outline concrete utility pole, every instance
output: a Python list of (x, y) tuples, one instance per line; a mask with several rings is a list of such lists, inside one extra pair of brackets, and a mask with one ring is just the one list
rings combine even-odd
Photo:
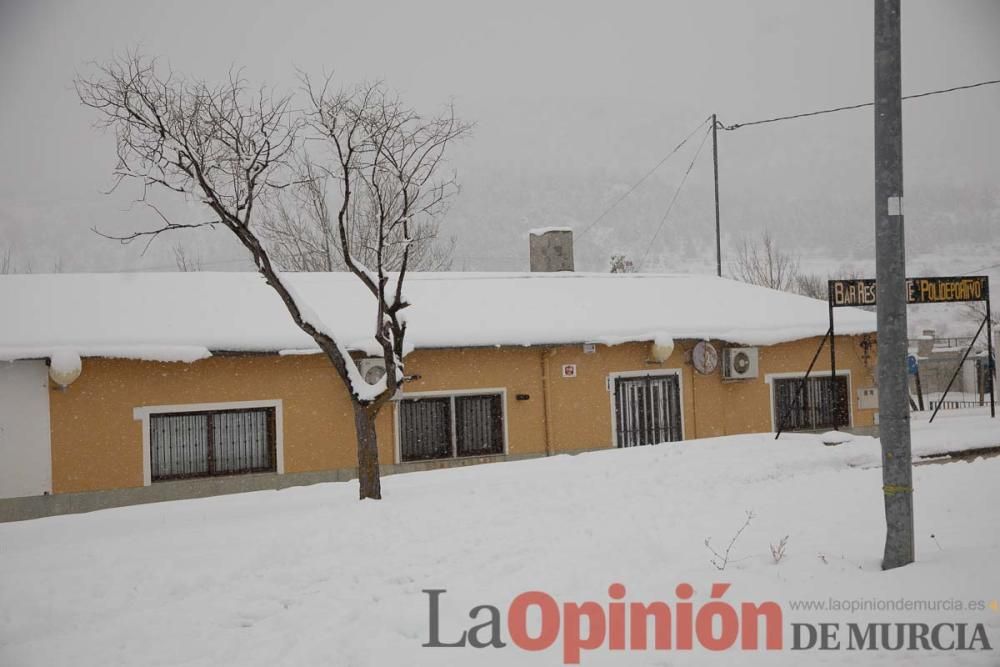
[(882, 569), (892, 569), (914, 561), (914, 532), (912, 472), (907, 371), (907, 329), (903, 200), (900, 31), (900, 0), (875, 0), (874, 22), (875, 124), (874, 129), (878, 354), (879, 416), (882, 456), (884, 501), (887, 531)]
[(715, 225), (716, 239), (717, 261), (717, 276), (722, 277), (721, 246), (720, 217), (719, 198), (718, 163), (717, 136), (717, 130), (718, 124), (716, 114), (713, 114), (711, 118), (712, 128), (713, 154), (714, 178), (715, 208)]

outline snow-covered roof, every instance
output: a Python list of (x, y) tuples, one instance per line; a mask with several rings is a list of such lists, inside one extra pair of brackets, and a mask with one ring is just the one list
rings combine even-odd
[[(717, 339), (748, 345), (764, 345), (822, 335), (829, 326), (826, 302), (721, 278), (699, 275), (548, 273), (414, 273), (407, 276), (403, 291), (412, 304), (407, 310), (409, 348), (536, 345), (591, 342), (613, 344), (668, 336), (677, 339)], [(184, 273), (72, 274), (0, 276), (0, 359), (46, 357), (59, 348), (70, 348), (81, 355), (188, 361), (209, 356), (212, 351), (315, 352), (316, 344), (293, 324), (282, 302), (258, 273)], [(346, 347), (371, 351), (376, 302), (353, 275), (342, 273), (295, 273), (282, 276)], [(844, 307), (836, 311), (838, 333), (855, 334), (875, 331), (875, 314)]]

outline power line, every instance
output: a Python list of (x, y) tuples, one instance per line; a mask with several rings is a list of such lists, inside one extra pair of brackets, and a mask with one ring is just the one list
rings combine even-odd
[(605, 210), (598, 216), (585, 228), (578, 234), (581, 236), (587, 233), (596, 225), (613, 209), (633, 192), (681, 148), (712, 118), (708, 117), (700, 123), (697, 127), (654, 166), (637, 181), (623, 194), (619, 197)]
[(969, 273), (976, 273), (996, 268), (1000, 268), (1000, 264), (995, 264), (986, 266), (971, 270)]
[[(801, 118), (857, 109), (874, 106), (874, 102), (849, 105), (809, 112), (783, 116), (729, 125), (718, 123), (718, 128), (731, 131), (745, 127)], [(900, 99), (905, 100), (913, 99), (975, 88), (990, 85), (1000, 84), (1000, 79), (980, 82), (905, 96)]]
[(639, 262), (639, 267), (642, 267), (667, 219), (685, 183), (711, 132), (712, 128), (709, 128), (706, 132), (683, 176), (656, 230), (647, 247), (645, 252)]

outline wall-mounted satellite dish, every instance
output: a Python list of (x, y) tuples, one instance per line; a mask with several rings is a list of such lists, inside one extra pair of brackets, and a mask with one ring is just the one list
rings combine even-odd
[(696, 371), (702, 374), (706, 375), (714, 373), (718, 367), (719, 363), (719, 354), (716, 348), (710, 343), (706, 341), (699, 341), (692, 350), (692, 363)]

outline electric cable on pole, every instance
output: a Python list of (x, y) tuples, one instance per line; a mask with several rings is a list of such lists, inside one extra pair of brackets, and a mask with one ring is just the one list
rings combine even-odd
[(609, 206), (579, 233), (579, 236), (586, 234), (620, 203), (631, 194), (666, 162), (671, 157), (675, 154), (710, 120), (714, 120), (714, 116), (704, 120), (700, 123), (678, 144), (674, 148), (632, 185)]
[(720, 211), (719, 198), (718, 154), (717, 130), (719, 126), (716, 114), (713, 113), (711, 117), (712, 129), (713, 155), (714, 185), (715, 217), (716, 250), (717, 252), (717, 276), (722, 277), (721, 244)]
[(637, 266), (642, 267), (652, 248), (654, 243), (667, 220), (674, 205), (703, 148), (709, 134), (707, 131), (685, 171), (682, 178), (677, 187), (658, 226), (648, 244), (644, 253)]
[[(734, 131), (746, 127), (798, 119), (876, 106), (876, 102), (873, 101), (763, 119), (728, 125), (721, 122), (714, 113), (703, 121), (662, 159), (633, 184), (580, 232), (581, 236), (587, 233), (600, 222), (625, 199), (629, 196), (671, 157), (691, 139), (706, 122), (712, 122), (714, 194), (715, 215), (716, 259), (717, 276), (722, 276), (721, 246), (721, 226), (718, 167), (718, 143), (717, 130)], [(1000, 85), (1000, 79), (994, 79), (902, 96), (900, 100), (909, 100), (994, 85)]]
[[(746, 127), (804, 118), (875, 106), (877, 102), (873, 101), (813, 111), (727, 125), (717, 120), (717, 115), (713, 113), (710, 118), (713, 125), (713, 150), (716, 228), (717, 276), (722, 276), (719, 192), (717, 130), (733, 131)], [(994, 79), (967, 84), (902, 96), (900, 100), (909, 100), (1000, 84), (1000, 79)]]

